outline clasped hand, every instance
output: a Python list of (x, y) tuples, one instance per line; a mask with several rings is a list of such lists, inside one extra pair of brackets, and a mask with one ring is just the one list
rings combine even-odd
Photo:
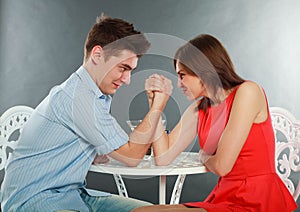
[(145, 89), (147, 93), (149, 104), (151, 106), (154, 104), (165, 105), (167, 102), (172, 92), (173, 87), (172, 85), (172, 81), (164, 76), (163, 75), (153, 74), (145, 81)]

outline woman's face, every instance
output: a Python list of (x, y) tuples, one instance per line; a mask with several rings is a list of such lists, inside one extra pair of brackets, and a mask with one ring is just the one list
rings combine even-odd
[(185, 68), (181, 63), (177, 61), (176, 66), (176, 72), (178, 76), (178, 87), (182, 89), (183, 93), (186, 95), (189, 100), (194, 100), (202, 96), (207, 96), (207, 94), (206, 89), (200, 77), (192, 75), (187, 72)]

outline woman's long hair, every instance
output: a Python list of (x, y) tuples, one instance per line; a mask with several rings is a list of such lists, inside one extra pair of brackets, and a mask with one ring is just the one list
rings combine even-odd
[[(240, 77), (235, 71), (233, 64), (226, 50), (221, 43), (221, 42), (212, 36), (207, 34), (201, 34), (188, 42), (179, 48), (176, 53), (174, 57), (174, 66), (176, 69), (176, 63), (179, 62), (184, 67), (188, 74), (194, 75), (199, 77), (202, 81), (204, 85), (211, 95), (215, 96), (220, 88), (225, 88), (223, 89), (228, 90), (246, 81)], [(210, 105), (214, 104), (211, 98), (207, 97), (203, 97), (198, 106), (199, 109), (206, 110)]]

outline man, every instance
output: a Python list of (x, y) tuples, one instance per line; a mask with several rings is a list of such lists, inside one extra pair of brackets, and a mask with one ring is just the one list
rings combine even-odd
[(62, 84), (52, 89), (49, 94), (34, 111), (23, 130), (19, 143), (7, 165), (5, 177), (1, 189), (3, 195), (1, 203), (2, 211), (58, 211), (62, 210), (77, 211), (129, 211), (135, 208), (149, 203), (109, 194), (104, 192), (86, 190), (85, 185), (85, 178), (89, 168), (93, 161), (99, 161), (103, 155), (108, 155), (130, 166), (136, 166), (144, 156), (155, 134), (155, 129), (150, 126), (156, 126), (168, 99), (168, 95), (161, 95), (160, 100), (152, 103), (149, 112), (139, 126), (128, 136), (109, 112), (111, 101), (111, 97), (121, 85), (130, 83), (130, 75), (132, 70), (136, 68), (139, 57), (145, 53), (149, 47), (149, 43), (141, 32), (134, 30), (133, 25), (120, 19), (100, 16), (88, 34), (85, 44), (85, 53), (83, 65)]

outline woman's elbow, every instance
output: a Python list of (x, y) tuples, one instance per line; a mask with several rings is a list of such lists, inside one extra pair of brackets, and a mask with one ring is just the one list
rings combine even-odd
[(161, 157), (156, 157), (154, 158), (155, 162), (155, 165), (158, 166), (167, 166), (171, 164), (172, 162), (172, 160), (169, 160), (165, 158)]
[(158, 166), (167, 166), (171, 163), (167, 163), (163, 161), (155, 161), (155, 165)]
[(232, 170), (232, 166), (227, 165), (223, 163), (213, 163), (215, 164), (210, 164), (212, 165), (208, 166), (208, 170), (209, 169), (216, 174), (221, 177), (222, 177), (228, 174)]
[(224, 169), (216, 169), (215, 168), (214, 173), (221, 177), (223, 177), (229, 173), (231, 171), (228, 171)]

